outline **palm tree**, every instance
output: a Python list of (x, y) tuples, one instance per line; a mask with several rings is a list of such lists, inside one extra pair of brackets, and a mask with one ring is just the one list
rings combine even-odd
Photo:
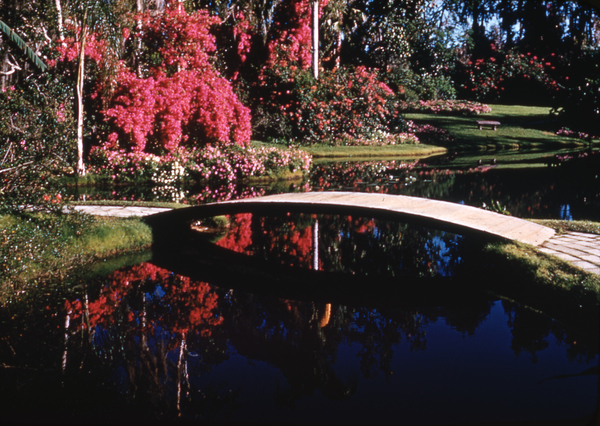
[[(47, 67), (43, 60), (36, 54), (34, 50), (29, 47), (26, 42), (11, 29), (7, 24), (0, 20), (0, 31), (7, 35), (8, 38), (19, 47), (34, 65), (42, 71), (46, 71)], [(13, 69), (10, 74), (19, 68), (16, 64), (11, 64)]]

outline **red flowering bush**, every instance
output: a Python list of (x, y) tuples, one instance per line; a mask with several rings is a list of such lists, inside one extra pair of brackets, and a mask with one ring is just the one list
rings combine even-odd
[(401, 101), (400, 106), (401, 110), (405, 112), (422, 112), (424, 111), (436, 113), (447, 113), (469, 115), (474, 115), (491, 112), (491, 108), (487, 105), (476, 102), (455, 100), (433, 100), (427, 101), (421, 100), (417, 102), (411, 102)]
[(234, 143), (245, 146), (249, 141), (251, 133), (249, 109), (242, 105), (234, 92), (230, 83), (220, 75), (213, 65), (211, 55), (216, 51), (215, 40), (209, 29), (220, 21), (203, 10), (189, 13), (170, 6), (158, 16), (148, 13), (139, 16), (143, 23), (140, 34), (150, 51), (155, 50), (159, 56), (147, 58), (148, 67), (143, 77), (138, 77), (134, 71), (124, 67), (119, 72), (117, 89), (111, 105), (104, 113), (114, 127), (114, 132), (109, 135), (106, 147), (112, 149), (118, 148), (161, 153), (165, 150), (171, 152), (181, 145), (200, 146), (211, 142)]
[(261, 112), (260, 118), (256, 123), (256, 128), (264, 137), (285, 138), (293, 139), (299, 143), (330, 142), (341, 139), (371, 139), (391, 132), (396, 133), (405, 129), (403, 122), (398, 113), (394, 93), (387, 85), (378, 80), (377, 72), (361, 66), (351, 70), (343, 68), (328, 72), (322, 72), (318, 81), (314, 79), (309, 71), (302, 71), (293, 66), (288, 68), (278, 67), (265, 70), (261, 77), (256, 97), (257, 107)]
[(539, 99), (538, 103), (549, 99), (552, 93), (559, 89), (557, 81), (551, 76), (556, 67), (557, 57), (552, 53), (549, 58), (539, 57), (530, 52), (522, 53), (515, 48), (505, 51), (491, 44), (491, 56), (484, 58), (479, 58), (471, 60), (462, 65), (461, 73), (456, 79), (460, 96), (464, 98), (473, 98), (479, 100), (495, 101), (500, 100), (523, 101), (525, 96), (528, 103), (536, 99), (531, 99), (532, 94), (545, 99)]
[[(339, 68), (332, 71), (320, 71), (319, 79), (315, 80), (310, 70), (312, 63), (312, 42), (311, 27), (312, 9), (310, 0), (295, 0), (280, 3), (275, 13), (275, 29), (268, 45), (268, 59), (258, 76), (258, 82), (253, 86), (252, 95), (255, 112), (254, 130), (263, 138), (292, 139), (300, 143), (321, 142), (351, 144), (356, 140), (362, 145), (375, 138), (381, 143), (402, 143), (408, 139), (390, 137), (389, 132), (397, 133), (405, 129), (395, 107), (395, 93), (379, 79), (377, 71), (360, 66), (353, 69)], [(319, 5), (322, 11), (328, 1), (321, 1)]]
[(262, 253), (287, 265), (291, 266), (310, 267), (312, 263), (314, 247), (313, 240), (313, 227), (314, 219), (308, 216), (299, 216), (309, 220), (300, 220), (296, 224), (296, 218), (284, 217), (262, 217), (256, 218), (256, 229), (253, 234), (253, 219), (250, 213), (228, 216), (229, 230), (225, 236), (215, 243), (219, 246), (240, 253), (251, 255)]

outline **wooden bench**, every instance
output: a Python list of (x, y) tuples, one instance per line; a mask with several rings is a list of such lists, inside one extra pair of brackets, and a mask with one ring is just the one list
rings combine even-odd
[(482, 130), (484, 126), (491, 127), (494, 131), (498, 129), (496, 128), (501, 125), (501, 123), (497, 121), (489, 121), (484, 120), (480, 121), (477, 121), (478, 126), (479, 130)]

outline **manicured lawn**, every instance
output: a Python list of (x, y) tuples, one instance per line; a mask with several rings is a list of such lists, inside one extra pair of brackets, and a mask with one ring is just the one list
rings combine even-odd
[[(301, 149), (311, 154), (315, 158), (334, 158), (338, 159), (343, 158), (367, 158), (371, 159), (375, 157), (390, 159), (402, 157), (403, 158), (416, 158), (439, 154), (445, 154), (447, 148), (424, 144), (404, 144), (381, 146), (333, 146), (325, 144), (315, 144), (308, 146), (300, 146)], [(253, 141), (252, 146), (274, 146), (280, 148), (285, 148), (285, 146), (280, 144), (270, 144), (262, 142)]]
[(391, 159), (400, 157), (403, 158), (416, 158), (439, 154), (443, 154), (447, 152), (446, 148), (423, 144), (409, 144), (405, 145), (383, 146), (336, 146), (316, 145), (304, 148), (307, 151), (315, 158), (375, 158), (373, 157)]
[[(418, 124), (429, 124), (449, 131), (455, 138), (454, 142), (446, 148), (450, 150), (462, 151), (529, 150), (533, 149), (548, 150), (555, 150), (563, 148), (586, 146), (586, 142), (578, 139), (558, 136), (554, 133), (561, 127), (555, 116), (550, 115), (550, 107), (541, 107), (489, 104), (493, 112), (472, 116), (426, 113), (409, 113), (404, 116)], [(498, 121), (502, 123), (496, 131), (486, 128), (479, 130), (477, 124), (477, 120)]]

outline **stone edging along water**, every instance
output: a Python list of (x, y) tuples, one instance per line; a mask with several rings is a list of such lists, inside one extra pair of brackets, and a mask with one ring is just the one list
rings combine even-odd
[[(552, 255), (567, 261), (591, 273), (600, 274), (600, 235), (572, 232), (562, 234), (556, 234), (542, 243), (538, 248), (542, 252)], [(73, 207), (75, 211), (96, 216), (119, 217), (142, 217), (173, 210), (168, 208), (121, 206), (78, 205)]]

